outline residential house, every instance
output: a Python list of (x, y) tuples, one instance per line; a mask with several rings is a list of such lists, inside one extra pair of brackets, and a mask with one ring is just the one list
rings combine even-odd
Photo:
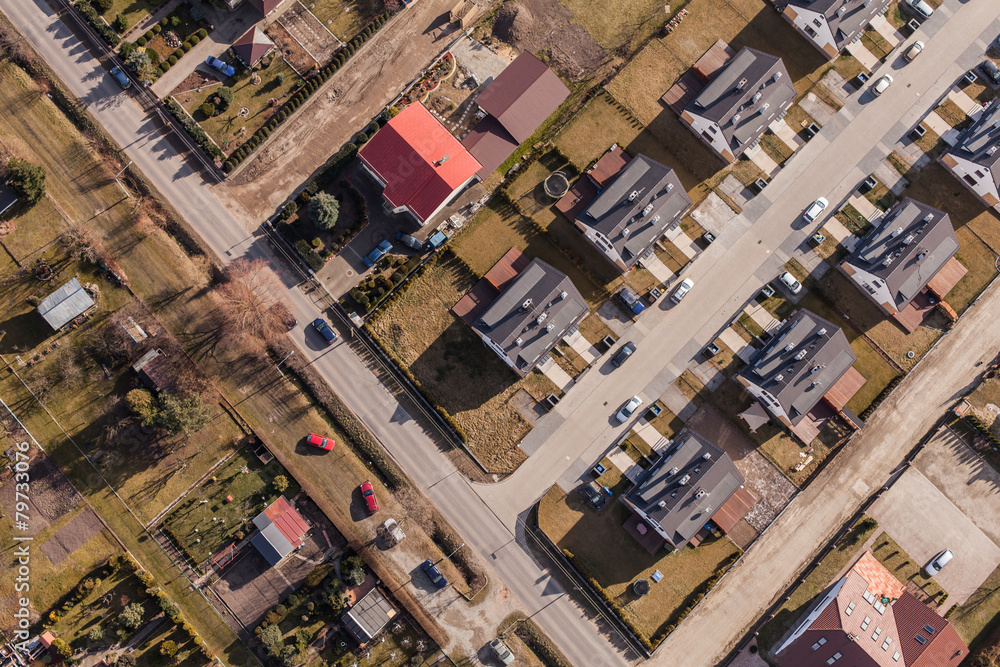
[(88, 292), (83, 288), (76, 277), (74, 277), (45, 298), (37, 307), (37, 311), (42, 317), (54, 330), (58, 331), (77, 317), (87, 312), (95, 306), (95, 302)]
[(173, 388), (175, 384), (174, 374), (166, 357), (160, 349), (153, 349), (148, 351), (132, 364), (133, 369), (147, 388), (157, 393), (167, 391)]
[(361, 163), (366, 172), (383, 187), (383, 198), (394, 213), (406, 213), (421, 225), (425, 224), (475, 180), (482, 166), (425, 106), (418, 102), (406, 107), (375, 134), (358, 153)]
[(774, 332), (770, 341), (752, 356), (748, 365), (738, 376), (739, 381), (778, 422), (793, 430), (851, 369), (857, 359), (846, 337), (839, 327), (807, 310), (799, 310), (792, 315)]
[(846, 574), (821, 593), (800, 618), (770, 651), (772, 660), (780, 667), (825, 667), (829, 665), (852, 667), (957, 667), (968, 654), (968, 649), (949, 622), (911, 594), (870, 552), (866, 551)]
[(254, 26), (234, 42), (231, 48), (236, 57), (248, 68), (252, 68), (256, 64), (276, 46), (259, 27)]
[(540, 259), (529, 260), (513, 247), (452, 310), (479, 335), (483, 342), (520, 376), (526, 376), (544, 359), (558, 342), (574, 331), (589, 312), (589, 306), (568, 276)]
[(983, 111), (978, 120), (960, 135), (955, 146), (939, 159), (963, 184), (971, 190), (987, 205), (993, 207), (1000, 205), (1000, 151), (1000, 105), (995, 105)]
[(280, 497), (253, 519), (253, 523), (259, 531), (251, 537), (251, 542), (272, 567), (276, 565), (293, 551), (301, 547), (310, 528), (309, 524), (296, 510), (284, 496)]
[(477, 175), (480, 180), (484, 180), (525, 141), (529, 138), (569, 95), (569, 90), (554, 72), (528, 51), (524, 51), (474, 99), (484, 118), (463, 138), (462, 143), (482, 166)]
[(839, 269), (853, 281), (865, 295), (887, 315), (894, 316), (902, 323), (912, 320), (914, 330), (923, 317), (899, 318), (917, 298), (927, 288), (950, 262), (958, 265), (957, 278), (949, 282), (943, 294), (935, 294), (930, 303), (943, 298), (965, 272), (958, 260), (952, 260), (959, 248), (959, 243), (949, 216), (942, 211), (907, 197), (895, 205), (886, 213), (876, 228), (859, 241), (854, 251), (839, 265)]
[(640, 154), (628, 161), (607, 188), (600, 192), (585, 210), (576, 217), (574, 224), (608, 261), (623, 273), (631, 270), (646, 253), (651, 252), (655, 243), (672, 226), (679, 224), (681, 218), (690, 208), (692, 203), (674, 171), (670, 168), (644, 155)]
[(727, 163), (735, 162), (746, 150), (755, 145), (770, 124), (783, 116), (796, 99), (796, 90), (781, 59), (749, 47), (744, 47), (714, 74), (714, 78), (687, 104), (680, 117), (699, 138), (715, 151)]
[(830, 60), (836, 59), (847, 45), (859, 39), (861, 34), (875, 16), (885, 13), (891, 0), (779, 0), (776, 7), (790, 23)]
[(376, 586), (350, 608), (341, 618), (342, 625), (360, 645), (364, 646), (376, 636), (399, 612)]
[[(634, 513), (624, 526), (650, 553), (655, 553), (666, 544), (673, 549), (680, 549), (688, 544), (697, 545), (709, 533), (705, 528), (712, 519), (742, 488), (744, 478), (724, 451), (692, 431), (684, 431), (664, 453), (661, 459), (646, 471), (629, 492), (621, 500)], [(741, 497), (749, 496), (752, 502), (740, 504), (745, 507), (737, 522), (755, 502), (747, 491)]]
[[(249, 0), (249, 3), (259, 11), (262, 15), (267, 16), (281, 5), (284, 0)], [(227, 0), (232, 4), (229, 6), (233, 7), (243, 1), (241, 0)]]

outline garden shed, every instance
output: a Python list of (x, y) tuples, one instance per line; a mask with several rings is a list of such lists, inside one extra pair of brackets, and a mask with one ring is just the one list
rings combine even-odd
[(81, 285), (75, 276), (43, 300), (37, 308), (38, 312), (42, 317), (56, 332), (77, 317), (85, 313), (96, 305), (94, 300)]

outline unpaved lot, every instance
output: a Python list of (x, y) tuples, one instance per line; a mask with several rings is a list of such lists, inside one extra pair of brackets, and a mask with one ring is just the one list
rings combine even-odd
[(40, 548), (42, 552), (55, 567), (77, 549), (103, 530), (104, 526), (94, 512), (87, 507), (79, 515), (49, 538)]
[(387, 24), (285, 123), (272, 136), (270, 143), (255, 157), (243, 164), (240, 170), (215, 191), (237, 217), (247, 223), (257, 223), (272, 214), (294, 189), (314, 174), (318, 168), (359, 130), (369, 122), (457, 36), (453, 27), (444, 23), (446, 14), (454, 5), (454, 0), (424, 0), (411, 5)]
[[(45, 455), (37, 455), (32, 461), (28, 472), (30, 479), (28, 522), (28, 529), (19, 533), (33, 536), (74, 508), (80, 502), (81, 497), (66, 478)], [(0, 509), (13, 518), (15, 503), (15, 480), (12, 479), (0, 489)]]

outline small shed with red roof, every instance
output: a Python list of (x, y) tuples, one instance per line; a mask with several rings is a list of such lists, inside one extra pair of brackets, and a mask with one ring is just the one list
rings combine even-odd
[(284, 497), (280, 497), (253, 520), (258, 530), (257, 534), (252, 537), (251, 542), (271, 565), (275, 566), (285, 557), (304, 543), (304, 539), (309, 530), (309, 524)]
[(467, 186), (473, 182), (481, 165), (436, 117), (419, 102), (408, 106), (381, 128), (359, 153), (363, 168), (384, 188), (383, 197), (394, 213), (408, 213), (422, 225), (426, 223)]

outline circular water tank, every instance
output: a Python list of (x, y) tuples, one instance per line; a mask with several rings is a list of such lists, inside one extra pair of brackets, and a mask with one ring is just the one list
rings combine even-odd
[(556, 171), (546, 178), (544, 184), (544, 188), (547, 195), (556, 199), (560, 198), (568, 192), (569, 186), (568, 180), (564, 173), (560, 171)]
[(646, 579), (638, 579), (633, 583), (632, 588), (634, 593), (638, 596), (644, 596), (650, 592), (650, 582)]

